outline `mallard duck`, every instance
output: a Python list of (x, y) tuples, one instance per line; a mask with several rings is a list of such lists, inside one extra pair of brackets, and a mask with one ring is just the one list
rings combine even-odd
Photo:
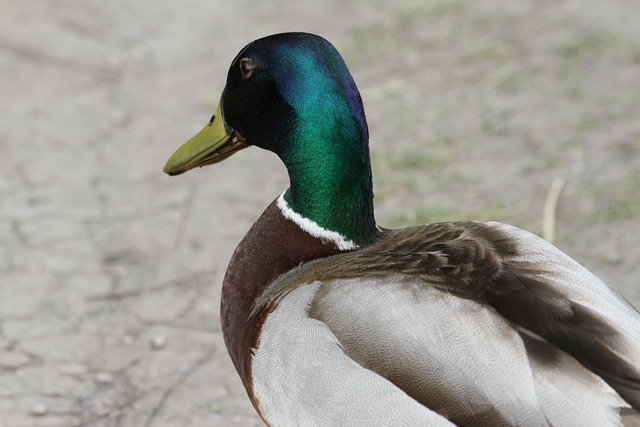
[(269, 426), (469, 425), (582, 426), (621, 425), (621, 412), (633, 417), (640, 411), (640, 314), (634, 307), (595, 276), (551, 244), (526, 231), (497, 222), (443, 222), (393, 230), (380, 227), (375, 222), (367, 124), (359, 91), (339, 52), (324, 38), (306, 33), (284, 33), (261, 38), (244, 47), (231, 64), (217, 111), (205, 128), (176, 151), (163, 170), (173, 176), (197, 167), (216, 163), (251, 145), (276, 153), (287, 168), (291, 186), (269, 205), (238, 245), (230, 261), (222, 287), (221, 323), (228, 352), (256, 410)]

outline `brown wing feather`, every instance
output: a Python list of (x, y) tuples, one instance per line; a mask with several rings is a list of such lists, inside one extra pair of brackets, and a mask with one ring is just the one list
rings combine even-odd
[[(525, 233), (512, 227), (491, 230), (492, 237), (488, 237), (500, 255), (505, 272), (485, 289), (485, 298), (503, 316), (540, 336), (572, 356), (601, 377), (638, 411), (640, 409), (640, 329), (638, 312), (629, 303), (568, 257), (552, 246), (533, 235), (527, 235), (529, 245), (522, 242), (513, 246), (506, 231)], [(609, 292), (603, 296), (598, 294), (604, 289)], [(594, 285), (600, 286), (592, 291)], [(625, 323), (632, 323), (631, 328)]]

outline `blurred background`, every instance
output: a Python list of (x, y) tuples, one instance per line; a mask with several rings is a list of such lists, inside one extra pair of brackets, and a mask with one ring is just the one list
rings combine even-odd
[(242, 152), (221, 164), (171, 178), (161, 172), (171, 153), (210, 119), (224, 85), (229, 63), (244, 45), (258, 37), (282, 31), (307, 31), (325, 36), (342, 52), (362, 92), (370, 128), (378, 223), (390, 227), (452, 219), (496, 219), (542, 234), (544, 221), (555, 220), (555, 243), (639, 307), (640, 303), (640, 3), (622, 0), (586, 4), (577, 0), (524, 0), (274, 1), (191, 1), (2, 0), (0, 26), (0, 427), (66, 426), (261, 426), (228, 358), (220, 332), (218, 311), (220, 286), (231, 252), (260, 212), (287, 186), (286, 172), (275, 156), (255, 148)]

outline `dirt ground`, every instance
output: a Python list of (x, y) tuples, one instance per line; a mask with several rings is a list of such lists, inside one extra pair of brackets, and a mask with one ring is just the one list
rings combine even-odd
[(248, 2), (193, 1), (2, 0), (0, 18), (0, 328), (0, 427), (73, 426), (261, 426), (228, 358), (219, 327), (219, 288), (231, 251), (258, 215), (287, 185), (286, 172), (274, 155), (257, 149), (246, 150), (219, 165), (172, 178), (161, 173), (166, 158), (210, 118), (224, 84), (229, 62), (246, 42), (270, 33), (301, 30), (325, 35), (343, 53), (362, 92), (370, 125), (378, 222), (390, 227), (446, 219), (498, 219), (542, 234), (545, 202), (552, 186), (559, 190), (556, 207), (545, 216), (556, 220), (556, 244), (640, 307), (640, 2), (622, 0), (588, 3), (577, 0), (452, 0)]

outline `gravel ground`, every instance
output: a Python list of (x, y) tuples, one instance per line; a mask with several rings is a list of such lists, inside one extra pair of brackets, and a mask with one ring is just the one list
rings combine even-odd
[(1, 121), (0, 228), (0, 427), (65, 426), (261, 426), (225, 352), (218, 316), (220, 285), (231, 251), (263, 209), (287, 184), (286, 172), (275, 157), (258, 149), (246, 150), (222, 164), (170, 179), (160, 171), (167, 157), (210, 118), (224, 84), (228, 64), (242, 46), (260, 36), (283, 31), (301, 30), (325, 35), (343, 53), (362, 91), (370, 124), (378, 220), (385, 227), (446, 219), (498, 219), (542, 234), (545, 201), (551, 187), (560, 188), (554, 213), (557, 244), (640, 307), (640, 3), (624, 0), (585, 4), (581, 1), (436, 0), (295, 2), (145, 1), (3, 1), (0, 19)]

